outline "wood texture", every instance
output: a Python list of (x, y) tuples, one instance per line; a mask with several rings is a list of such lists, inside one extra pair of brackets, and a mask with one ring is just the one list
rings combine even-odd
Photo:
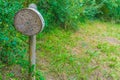
[(29, 75), (28, 79), (31, 80), (35, 80), (35, 68), (36, 64), (35, 66), (36, 62), (36, 50), (35, 52), (36, 48), (36, 35), (32, 36), (30, 36), (29, 39)]
[(17, 12), (14, 18), (14, 23), (15, 27), (17, 30), (25, 35), (32, 36), (30, 35), (34, 35), (40, 32), (41, 31), (42, 31), (44, 24), (43, 26), (44, 22), (43, 24), (44, 21), (43, 18), (39, 17), (41, 16), (39, 12), (36, 10), (32, 8), (26, 8), (28, 9), (23, 9)]

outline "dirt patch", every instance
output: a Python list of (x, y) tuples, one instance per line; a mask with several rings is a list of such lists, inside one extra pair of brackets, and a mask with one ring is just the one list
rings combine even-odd
[[(10, 67), (4, 66), (6, 67), (3, 67), (1, 72), (3, 73), (2, 76), (2, 80), (12, 80), (13, 77), (14, 79), (14, 77), (18, 79), (19, 80), (23, 78), (26, 79), (28, 78), (26, 76), (29, 74), (26, 72), (25, 71), (23, 76), (22, 69), (19, 65), (14, 65)], [(12, 77), (11, 78), (11, 79), (8, 78)]]
[(120, 40), (119, 40), (115, 38), (110, 37), (106, 37), (105, 40), (111, 44), (120, 45)]

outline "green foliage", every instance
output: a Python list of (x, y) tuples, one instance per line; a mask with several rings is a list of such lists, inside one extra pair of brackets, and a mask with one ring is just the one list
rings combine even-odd
[(110, 20), (114, 20), (118, 22), (120, 22), (119, 20), (120, 18), (120, 0), (83, 0), (81, 1), (83, 5), (82, 4), (83, 15), (88, 18), (102, 18), (108, 21), (108, 18)]
[(13, 26), (13, 21), (14, 15), (21, 7), (22, 9), (22, 1), (20, 2), (16, 1), (12, 1), (12, 2), (8, 0), (4, 1), (6, 0), (0, 0), (0, 16), (1, 14), (0, 19), (0, 61), (1, 59), (4, 63), (11, 64), (17, 62), (16, 60), (20, 58), (17, 57), (23, 58), (24, 57), (24, 53), (26, 52), (25, 48), (23, 46), (27, 45), (23, 42), (24, 39), (24, 42), (26, 38), (23, 36), (22, 36), (16, 32)]
[(58, 1), (54, 0), (50, 0), (44, 1), (46, 0), (41, 0), (37, 2), (38, 8), (39, 10), (42, 14), (44, 16), (47, 28), (48, 28), (48, 25), (53, 24), (58, 24), (62, 27), (67, 28), (72, 28), (77, 29), (77, 23), (79, 22), (83, 22), (85, 18), (92, 19), (100, 18), (101, 20), (101, 18), (108, 21), (108, 19), (110, 20), (114, 20), (118, 22), (119, 22), (120, 14), (120, 1), (118, 0), (112, 1), (114, 0), (66, 0), (68, 1), (64, 0), (56, 0)]
[(83, 6), (82, 4), (83, 12), (82, 14), (86, 17), (89, 18), (95, 18), (97, 14), (99, 14), (100, 13), (99, 8), (100, 8), (100, 4), (96, 4), (96, 0), (83, 0), (82, 2)]
[(36, 73), (36, 80), (46, 80), (43, 75), (42, 72), (37, 70)]
[(79, 21), (78, 18), (80, 16), (79, 11), (79, 6), (80, 8), (79, 4), (79, 0), (40, 0), (37, 5), (38, 5), (39, 12), (40, 11), (43, 15), (44, 16), (46, 23), (47, 28), (48, 26), (48, 25), (57, 23), (58, 24), (63, 27), (66, 28), (70, 27), (75, 28), (77, 27), (77, 22)]

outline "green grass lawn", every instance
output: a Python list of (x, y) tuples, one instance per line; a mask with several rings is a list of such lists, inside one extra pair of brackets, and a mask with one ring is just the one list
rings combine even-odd
[(118, 24), (114, 24), (107, 22), (93, 21), (90, 22), (85, 23), (87, 24), (78, 24), (80, 25), (80, 29), (75, 32), (73, 31), (67, 31), (60, 28), (55, 27), (57, 28), (51, 30), (49, 33), (43, 33), (37, 36), (37, 70), (41, 70), (42, 73), (46, 80), (119, 80), (120, 78), (120, 25)]

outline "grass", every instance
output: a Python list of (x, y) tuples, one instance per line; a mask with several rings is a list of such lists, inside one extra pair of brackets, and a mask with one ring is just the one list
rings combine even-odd
[[(118, 24), (113, 24), (108, 22), (94, 21), (89, 21), (84, 24), (78, 24), (80, 25), (80, 29), (75, 32), (71, 30), (66, 30), (62, 29), (57, 26), (49, 32), (45, 32), (37, 35), (37, 63), (36, 67), (37, 67), (36, 75), (36, 79), (39, 80), (119, 80), (120, 78), (119, 73), (120, 75), (120, 25)], [(28, 63), (27, 61), (21, 61), (18, 63), (22, 64), (19, 66), (15, 66), (15, 65), (6, 68), (5, 65), (3, 65), (0, 61), (0, 66), (2, 73), (0, 71), (0, 80), (2, 80), (2, 78), (6, 73), (6, 80), (12, 79), (10, 80), (26, 80), (27, 72), (26, 74)], [(19, 67), (22, 66), (22, 69)]]
[(49, 79), (56, 80), (119, 80), (120, 69), (119, 65), (120, 67), (120, 52), (120, 27), (118, 24), (114, 24), (107, 22), (106, 23), (104, 22), (96, 21), (94, 22), (90, 21), (92, 22), (88, 22), (85, 24), (78, 24), (80, 25), (80, 29), (77, 31), (73, 33), (73, 31), (67, 31), (57, 27), (49, 32), (50, 33), (43, 33), (37, 36), (38, 37), (37, 44), (37, 69), (40, 69), (43, 73), (46, 78), (46, 80), (51, 80)]

